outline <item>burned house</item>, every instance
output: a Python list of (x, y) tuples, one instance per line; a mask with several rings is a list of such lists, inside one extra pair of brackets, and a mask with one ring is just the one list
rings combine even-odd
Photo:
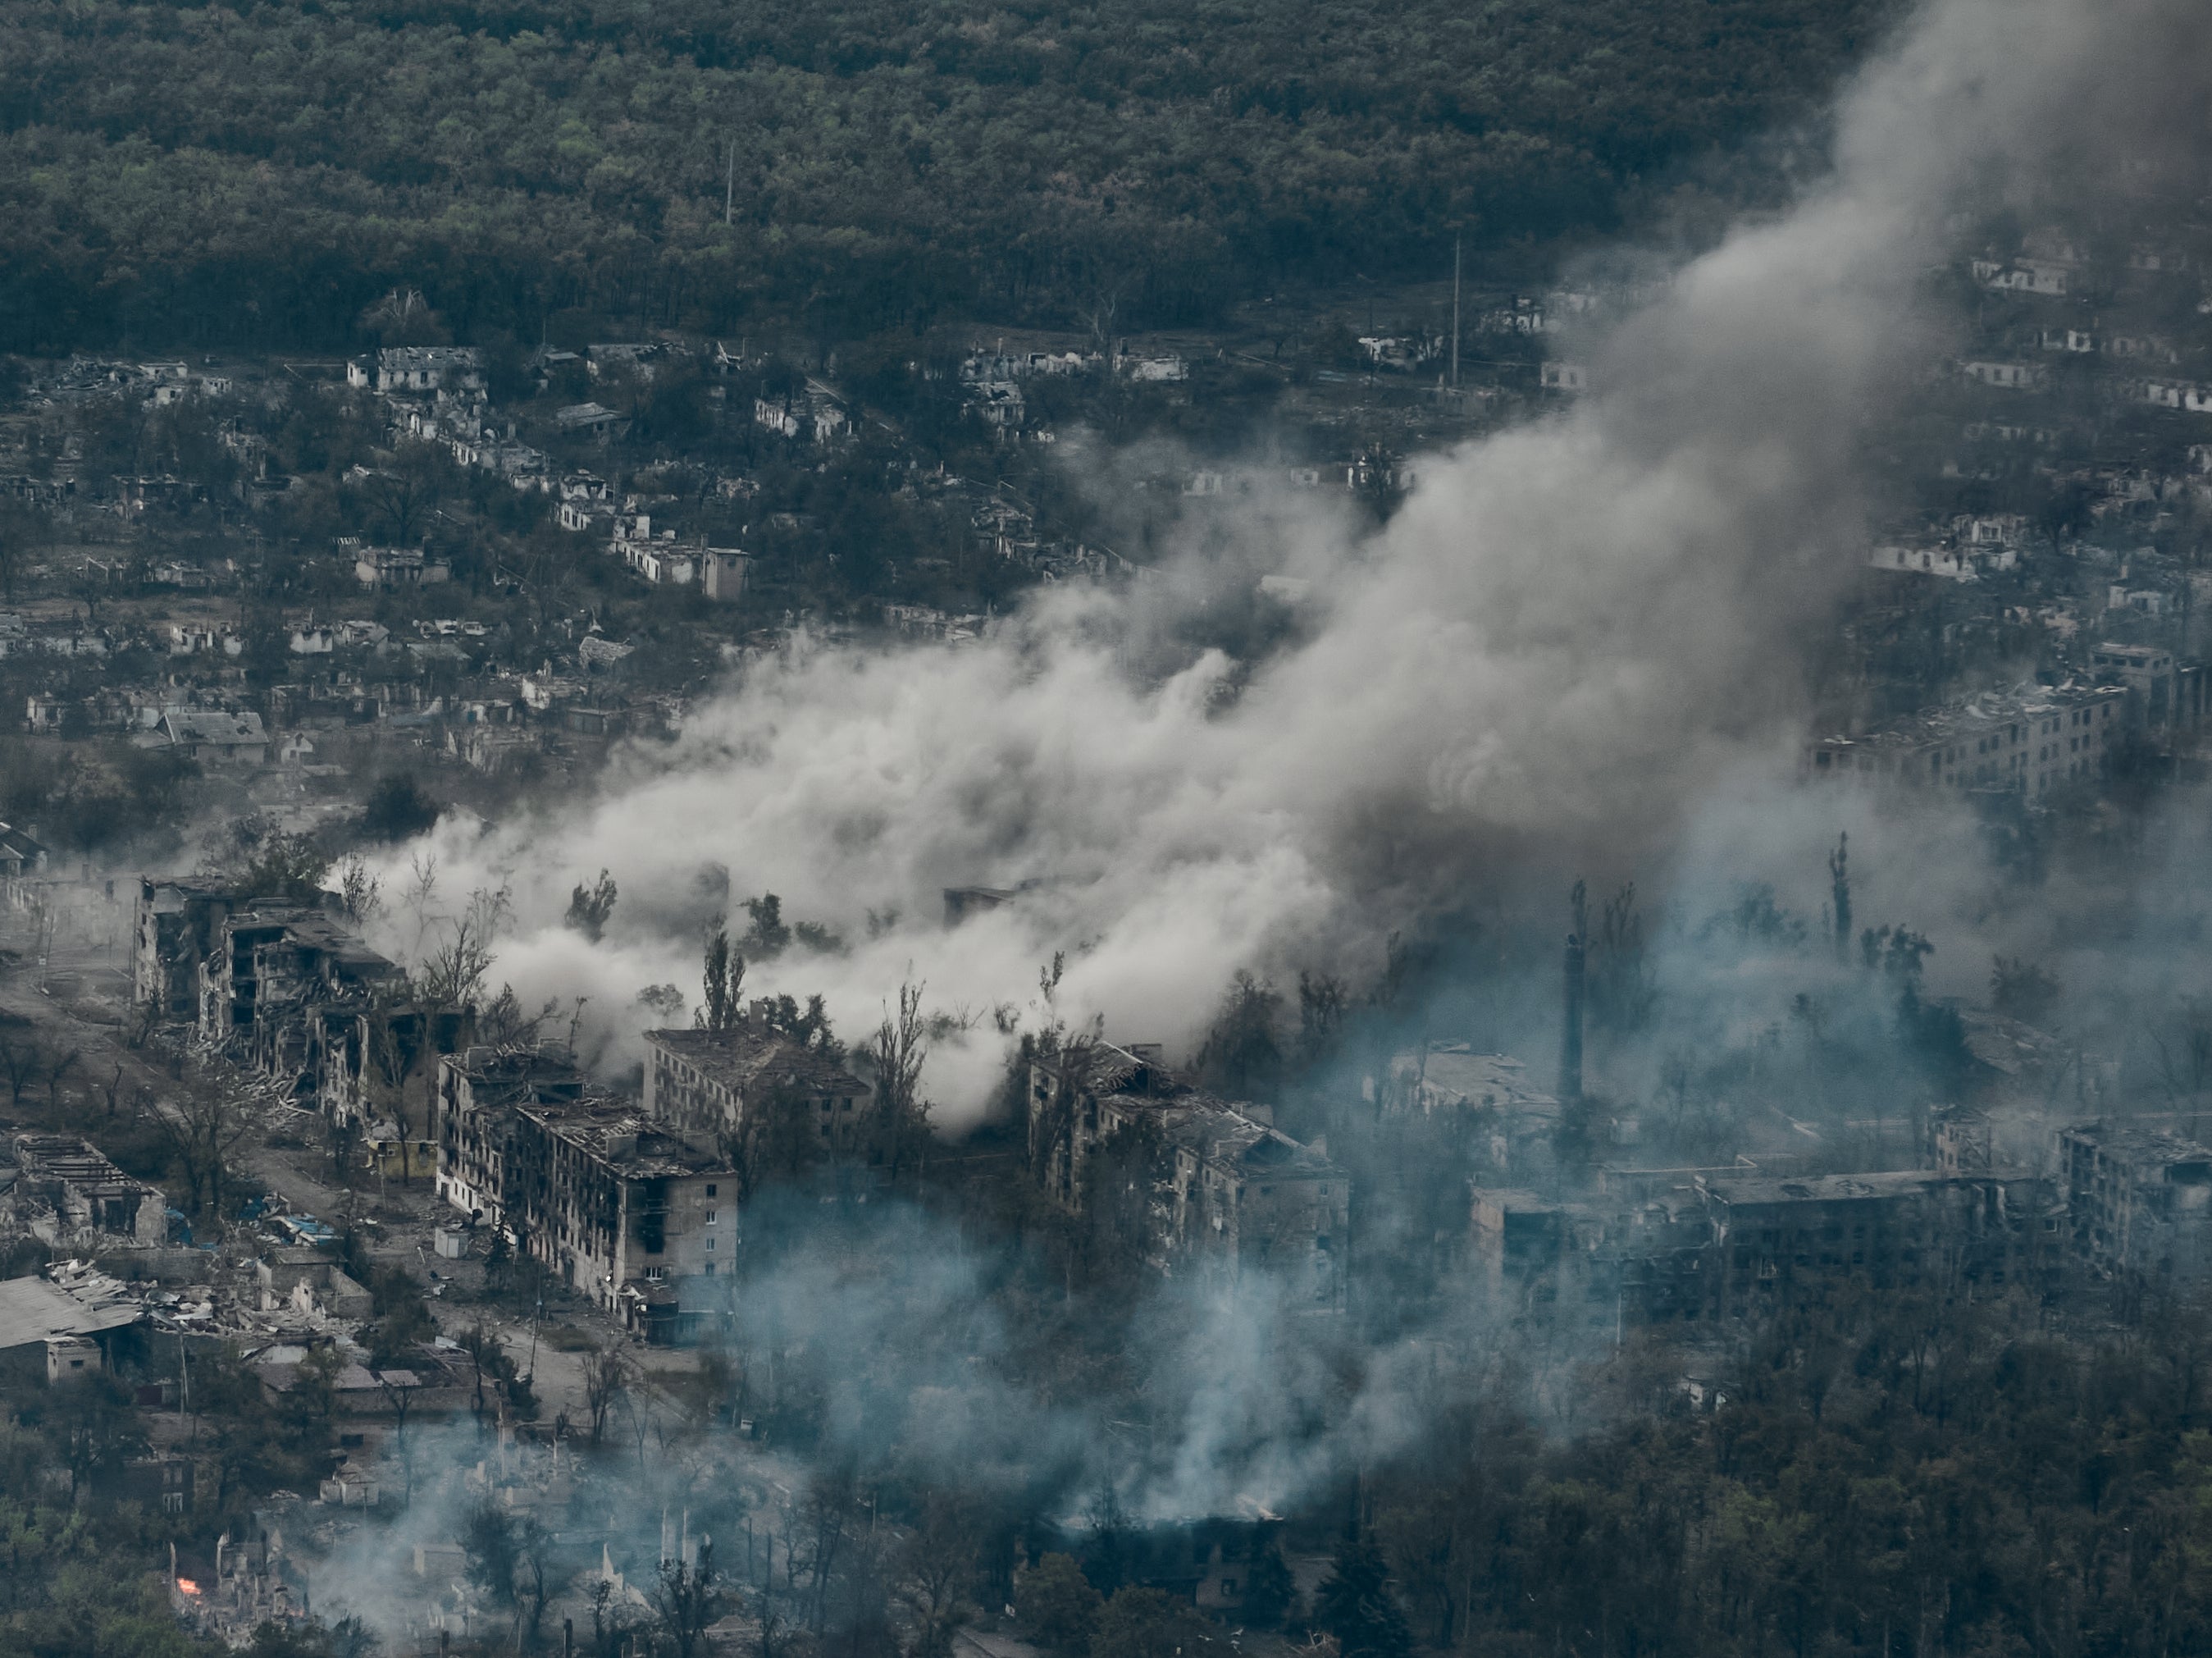
[(2058, 1137), (2069, 1245), (2076, 1259), (2102, 1276), (2178, 1288), (2203, 1284), (2212, 1271), (2212, 1149), (2167, 1131), (2100, 1121), (2068, 1127)]
[(161, 1189), (129, 1175), (83, 1139), (60, 1134), (23, 1132), (14, 1136), (10, 1145), (15, 1176), (8, 1195), (15, 1225), (57, 1248), (98, 1251), (122, 1246), (159, 1247), (167, 1242), (167, 1202)]
[(849, 1160), (869, 1151), (871, 1090), (868, 1084), (817, 1049), (771, 1025), (766, 1003), (756, 1003), (735, 1029), (720, 1032), (677, 1028), (646, 1032), (643, 1105), (646, 1115), (678, 1131), (732, 1136), (756, 1125), (763, 1112), (782, 1107), (794, 1113), (827, 1155)]
[(21, 1381), (42, 1381), (50, 1386), (85, 1379), (111, 1368), (121, 1345), (127, 1343), (146, 1314), (143, 1303), (124, 1293), (115, 1281), (95, 1277), (70, 1284), (35, 1276), (0, 1281), (0, 1375)]
[(1194, 1088), (1166, 1070), (1154, 1045), (1096, 1045), (1068, 1066), (1038, 1065), (1032, 1070), (1029, 1094), (1030, 1167), (1050, 1196), (1065, 1209), (1110, 1228), (1155, 1271), (1203, 1282), (1233, 1282), (1249, 1274), (1265, 1276), (1284, 1288), (1292, 1305), (1334, 1314), (1347, 1307), (1351, 1182), (1319, 1147), (1304, 1145), (1273, 1126), (1270, 1107), (1224, 1101)]
[(374, 1301), (368, 1290), (345, 1272), (326, 1249), (306, 1246), (273, 1246), (264, 1249), (254, 1265), (260, 1310), (265, 1313), (290, 1312), (303, 1319), (322, 1317), (347, 1321), (364, 1320), (371, 1315)]

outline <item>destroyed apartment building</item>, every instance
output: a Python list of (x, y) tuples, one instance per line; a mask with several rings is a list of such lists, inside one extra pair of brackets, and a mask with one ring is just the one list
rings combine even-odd
[(2212, 1281), (2212, 1149), (2167, 1131), (2117, 1122), (2100, 1121), (2068, 1127), (2057, 1137), (2070, 1246), (2076, 1259), (2100, 1276), (2168, 1289), (2200, 1288)]
[(654, 1344), (687, 1343), (726, 1321), (731, 1302), (707, 1282), (734, 1273), (738, 1184), (711, 1131), (677, 1130), (627, 1098), (589, 1092), (574, 1056), (551, 1044), (505, 1050), (477, 1047), (441, 1061), (441, 1195), (473, 1222), (505, 1229), (520, 1251)]
[(140, 881), (132, 932), (132, 994), (140, 1015), (150, 1027), (185, 1026), (201, 1045), (290, 1087), (295, 1096), (343, 1123), (365, 1115), (372, 1011), (419, 1039), (427, 1015), (404, 1004), (404, 971), (367, 945), (327, 907), (249, 894), (220, 880), (146, 878)]
[(798, 1116), (820, 1149), (836, 1159), (877, 1158), (869, 1141), (871, 1090), (867, 1083), (802, 1039), (775, 1027), (770, 1003), (758, 1000), (728, 1032), (673, 1028), (647, 1031), (643, 1099), (647, 1116), (680, 1130), (733, 1136), (760, 1123), (763, 1114), (781, 1107)]
[(273, 1077), (307, 1077), (314, 1059), (334, 1039), (343, 1042), (358, 1005), (376, 991), (404, 984), (404, 970), (365, 944), (323, 909), (254, 900), (222, 917), (214, 948), (200, 961), (198, 976), (199, 1033), (204, 1042)]
[(1471, 1186), (1468, 1258), (1475, 1278), (1504, 1312), (1617, 1335), (1623, 1328), (1758, 1323), (1823, 1304), (1854, 1283), (1882, 1293), (1964, 1285), (2000, 1294), (2008, 1284), (2051, 1294), (2064, 1254), (2050, 1183), (2033, 1175), (1955, 1177), (1925, 1170), (1775, 1177), (1747, 1164), (1725, 1170), (1603, 1171), (1596, 1192), (1569, 1199), (1522, 1189)]
[(1152, 1270), (1171, 1277), (1224, 1283), (1265, 1274), (1284, 1287), (1292, 1307), (1325, 1313), (1344, 1313), (1348, 1304), (1351, 1184), (1321, 1147), (1303, 1144), (1273, 1127), (1270, 1106), (1223, 1100), (1189, 1086), (1164, 1066), (1157, 1045), (1115, 1045), (1098, 1042), (1058, 1064), (1038, 1064), (1030, 1072), (1027, 1107), (1030, 1164), (1048, 1195), (1066, 1210), (1118, 1230)]

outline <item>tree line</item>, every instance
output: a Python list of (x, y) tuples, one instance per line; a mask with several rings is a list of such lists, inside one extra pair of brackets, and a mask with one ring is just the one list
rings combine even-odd
[(1890, 9), (1881, 2), (1582, 0), (1547, 9), (1308, 1), (1289, 9), (1119, 0), (969, 17), (948, 6), (766, 4), (736, 12), (694, 1), (641, 11), (591, 1), (337, 10), (298, 3), (198, 9), (93, 0), (13, 9), (0, 26), (0, 349), (53, 350), (102, 340), (334, 347), (360, 335), (364, 309), (394, 283), (422, 290), (460, 333), (537, 338), (550, 316), (572, 308), (732, 331), (770, 315), (848, 337), (972, 314), (1102, 328), (1184, 324), (1287, 283), (1440, 274), (1455, 230), (1491, 252), (1613, 228), (1698, 158), (1803, 113), (1866, 46)]

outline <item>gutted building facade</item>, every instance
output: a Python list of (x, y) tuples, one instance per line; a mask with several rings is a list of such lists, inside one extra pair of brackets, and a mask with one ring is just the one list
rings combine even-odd
[(734, 1303), (708, 1281), (729, 1279), (734, 1271), (738, 1215), (735, 1176), (717, 1155), (711, 1136), (676, 1134), (641, 1117), (632, 1100), (589, 1095), (570, 1102), (519, 1106), (507, 1154), (510, 1203), (505, 1217), (528, 1254), (575, 1289), (655, 1342), (689, 1342), (729, 1313)]
[(215, 946), (202, 960), (198, 974), (199, 1034), (204, 1043), (270, 1076), (293, 1081), (295, 1093), (318, 1103), (324, 1090), (320, 1072), (334, 1045), (342, 1043), (371, 998), (404, 988), (404, 971), (374, 950), (322, 909), (258, 902), (231, 911), (216, 927)]
[(630, 1099), (587, 1092), (573, 1054), (549, 1043), (538, 1047), (474, 1048), (441, 1061), (439, 1194), (474, 1222), (505, 1230), (518, 1250), (652, 1341), (693, 1340), (731, 1308), (726, 1282), (735, 1271), (738, 1182), (719, 1155), (713, 1132), (677, 1131), (647, 1116)]
[(2100, 1121), (2069, 1127), (2058, 1136), (2070, 1242), (2075, 1257), (2095, 1272), (2148, 1283), (2198, 1285), (2212, 1272), (2212, 1149), (2177, 1135)]
[(217, 946), (222, 923), (247, 900), (223, 881), (142, 877), (135, 908), (133, 937), (133, 993), (135, 1003), (158, 1023), (199, 1019), (199, 968)]
[(721, 1032), (676, 1028), (647, 1032), (643, 1102), (646, 1115), (680, 1131), (720, 1135), (736, 1134), (772, 1104), (796, 1115), (825, 1155), (859, 1157), (868, 1149), (871, 1093), (868, 1084), (823, 1053), (771, 1025), (764, 1005), (757, 1003), (735, 1029)]
[(1526, 1190), (1477, 1186), (1471, 1190), (1468, 1287), (1514, 1314), (1535, 1314), (1592, 1331), (1680, 1324), (1753, 1324), (1862, 1289), (1878, 1293), (1948, 1288), (1996, 1295), (2014, 1289), (2043, 1297), (2057, 1291), (2063, 1253), (2058, 1203), (2050, 1183), (2033, 1175), (1904, 1171), (1779, 1178), (1746, 1169), (1673, 1171), (1675, 1179), (1627, 1177), (1569, 1202)]
[(1070, 1212), (1085, 1216), (1161, 1274), (1214, 1283), (1264, 1276), (1297, 1308), (1331, 1314), (1345, 1310), (1348, 1299), (1351, 1200), (1350, 1179), (1318, 1149), (1303, 1144), (1273, 1127), (1269, 1107), (1225, 1101), (1189, 1087), (1164, 1066), (1156, 1045), (1097, 1044), (1069, 1065), (1038, 1065), (1030, 1076), (1029, 1133), (1031, 1171), (1052, 1198)]
[(509, 1148), (521, 1107), (562, 1104), (580, 1098), (584, 1091), (583, 1074), (572, 1051), (558, 1044), (547, 1043), (532, 1045), (477, 1045), (441, 1058), (438, 1067), (437, 1112), (440, 1140), (437, 1194), (465, 1213), (491, 1224), (504, 1224), (507, 1211), (521, 1201), (510, 1187)]

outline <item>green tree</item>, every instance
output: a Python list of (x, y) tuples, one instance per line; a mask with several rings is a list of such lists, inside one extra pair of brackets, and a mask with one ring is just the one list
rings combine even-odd
[(386, 842), (400, 842), (426, 832), (435, 825), (441, 809), (410, 773), (397, 772), (386, 774), (373, 786), (365, 802), (362, 823), (362, 832), (374, 838)]
[(1389, 1586), (1387, 1568), (1381, 1551), (1370, 1539), (1360, 1538), (1344, 1540), (1335, 1554), (1331, 1573), (1316, 1592), (1314, 1615), (1316, 1625), (1336, 1638), (1342, 1658), (1406, 1658), (1413, 1645), (1409, 1625)]
[(1066, 1553), (1048, 1553), (1018, 1580), (1015, 1595), (1016, 1617), (1023, 1631), (1046, 1650), (1064, 1658), (1077, 1658), (1088, 1651), (1104, 1600), (1085, 1576), (1075, 1558)]
[(1158, 1589), (1131, 1586), (1118, 1590), (1100, 1609), (1090, 1647), (1090, 1658), (1198, 1658), (1217, 1649), (1225, 1654), (1229, 1646), (1220, 1630), (1188, 1604)]

